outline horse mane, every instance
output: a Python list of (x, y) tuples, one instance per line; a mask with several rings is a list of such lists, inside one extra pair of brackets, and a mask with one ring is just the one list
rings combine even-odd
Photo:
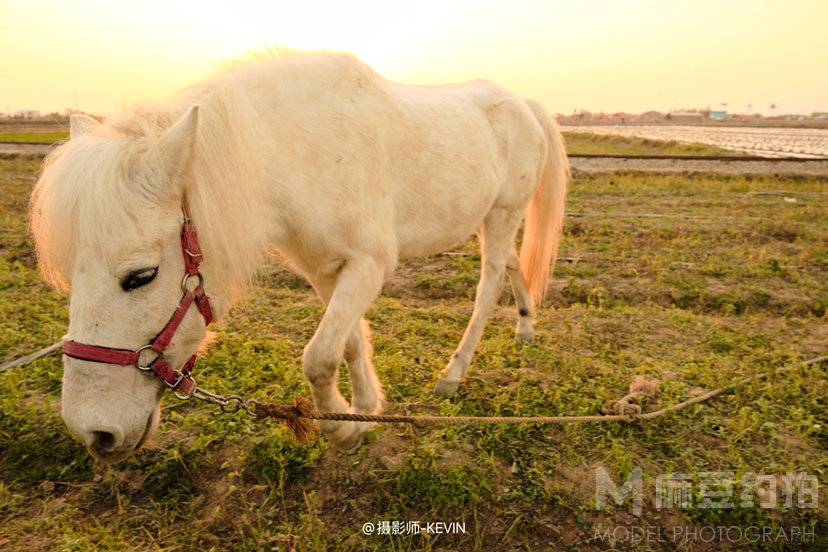
[[(209, 263), (221, 277), (207, 283), (212, 289), (221, 288), (230, 298), (243, 289), (260, 262), (267, 246), (269, 201), (266, 187), (265, 164), (261, 154), (266, 134), (245, 95), (230, 79), (220, 77), (185, 90), (167, 102), (147, 103), (109, 118), (89, 133), (61, 145), (46, 159), (31, 199), (31, 224), (40, 268), (47, 282), (60, 289), (68, 292), (76, 245), (81, 236), (103, 239), (116, 221), (136, 217), (132, 212), (136, 199), (152, 199), (153, 194), (133, 178), (137, 171), (150, 171), (156, 182), (165, 182), (158, 139), (191, 105), (199, 105), (199, 118), (190, 162), (184, 177), (185, 201), (198, 230), (205, 257), (205, 270)], [(172, 195), (156, 193), (154, 200)]]

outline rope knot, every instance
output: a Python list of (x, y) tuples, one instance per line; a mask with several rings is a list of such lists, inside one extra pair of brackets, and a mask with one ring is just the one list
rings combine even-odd
[(656, 379), (648, 380), (642, 376), (637, 375), (629, 385), (629, 393), (620, 399), (606, 405), (602, 410), (605, 414), (630, 416), (628, 417), (635, 419), (639, 417), (642, 411), (641, 407), (633, 402), (640, 397), (656, 395), (661, 381)]
[(625, 403), (623, 404), (619, 404), (618, 411), (619, 414), (626, 415), (634, 418), (640, 414), (642, 410), (640, 406), (636, 404)]
[(286, 406), (272, 404), (254, 403), (253, 412), (257, 418), (266, 418), (281, 419), (290, 433), (301, 443), (310, 442), (316, 435), (316, 428), (313, 420), (316, 415), (311, 401), (307, 397), (301, 396), (295, 400), (294, 405)]
[(283, 408), (283, 414), (287, 420), (294, 420), (300, 417), (301, 413), (299, 409), (295, 406), (291, 406)]

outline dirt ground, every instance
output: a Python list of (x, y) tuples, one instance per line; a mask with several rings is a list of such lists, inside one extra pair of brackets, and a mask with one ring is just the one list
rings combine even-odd
[(737, 160), (705, 160), (687, 159), (683, 160), (673, 159), (649, 159), (589, 158), (570, 157), (572, 168), (589, 173), (611, 172), (618, 171), (634, 171), (660, 173), (670, 173), (699, 172), (721, 174), (806, 175), (828, 175), (828, 160), (800, 161), (783, 161), (770, 159), (753, 161)]

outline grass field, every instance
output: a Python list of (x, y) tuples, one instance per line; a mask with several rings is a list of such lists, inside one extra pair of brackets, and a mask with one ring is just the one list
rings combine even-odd
[[(636, 156), (645, 155), (698, 156), (743, 155), (739, 152), (698, 144), (687, 144), (675, 142), (616, 136), (604, 136), (586, 133), (565, 132), (568, 153), (573, 155), (582, 154), (606, 154)], [(68, 132), (22, 132), (20, 133), (0, 133), (0, 143), (27, 143), (50, 144), (68, 140)]]
[[(638, 425), (464, 426), (430, 429), (392, 425), (375, 428), (358, 454), (342, 456), (321, 440), (307, 447), (294, 443), (280, 427), (166, 397), (159, 446), (113, 468), (93, 464), (85, 452), (70, 439), (59, 416), (61, 361), (55, 356), (0, 375), (0, 550), (288, 550), (283, 541), (292, 535), (298, 550), (738, 550), (826, 549), (826, 470), (828, 466), (828, 386), (825, 366), (801, 367), (674, 415)], [(437, 373), (453, 352), (471, 312), (479, 260), (474, 242), (451, 253), (404, 263), (368, 315), (373, 327), (376, 364), (393, 412), (522, 415), (599, 413), (606, 402), (620, 398), (635, 375), (660, 378), (661, 392), (643, 403), (645, 411), (668, 405), (742, 377), (826, 353), (828, 293), (828, 179), (616, 174), (577, 177), (569, 197), (568, 210), (592, 215), (567, 219), (560, 263), (546, 308), (539, 311), (536, 344), (520, 347), (512, 340), (516, 309), (505, 292), (458, 397), (440, 400), (430, 393)], [(250, 296), (233, 310), (199, 369), (198, 382), (210, 389), (286, 403), (307, 392), (300, 364), (302, 350), (323, 312), (308, 285), (279, 264), (263, 270)], [(46, 288), (39, 279), (26, 226), (26, 203), (39, 165), (32, 161), (0, 161), (0, 360), (13, 358), (58, 340), (66, 328), (66, 298)], [(762, 507), (655, 509), (654, 478), (670, 472), (690, 474), (697, 494), (703, 472), (728, 472), (737, 483), (747, 471), (778, 476), (801, 471), (820, 477), (820, 508)], [(671, 527), (804, 527), (817, 540), (812, 544), (730, 542), (668, 542)], [(638, 466), (644, 471), (644, 508), (640, 518), (626, 505), (596, 509), (594, 468), (603, 466), (619, 485)], [(466, 522), (466, 535), (363, 536), (362, 523), (383, 521)], [(665, 539), (640, 543), (603, 541), (596, 533), (631, 526), (658, 527)], [(698, 217), (629, 219), (610, 216), (624, 211)]]
[(638, 156), (649, 155), (682, 156), (738, 156), (746, 154), (737, 151), (729, 150), (701, 144), (654, 140), (650, 139), (609, 135), (603, 135), (579, 132), (567, 132), (563, 127), (568, 155), (608, 155)]
[(69, 133), (64, 131), (58, 132), (26, 132), (0, 133), (0, 143), (24, 143), (47, 144), (52, 144), (65, 141), (69, 139)]

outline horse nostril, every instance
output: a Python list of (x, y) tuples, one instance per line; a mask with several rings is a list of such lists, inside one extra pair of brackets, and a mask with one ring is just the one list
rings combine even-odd
[(104, 431), (93, 431), (92, 447), (98, 452), (102, 454), (105, 454), (112, 451), (117, 446), (116, 437), (112, 433)]

